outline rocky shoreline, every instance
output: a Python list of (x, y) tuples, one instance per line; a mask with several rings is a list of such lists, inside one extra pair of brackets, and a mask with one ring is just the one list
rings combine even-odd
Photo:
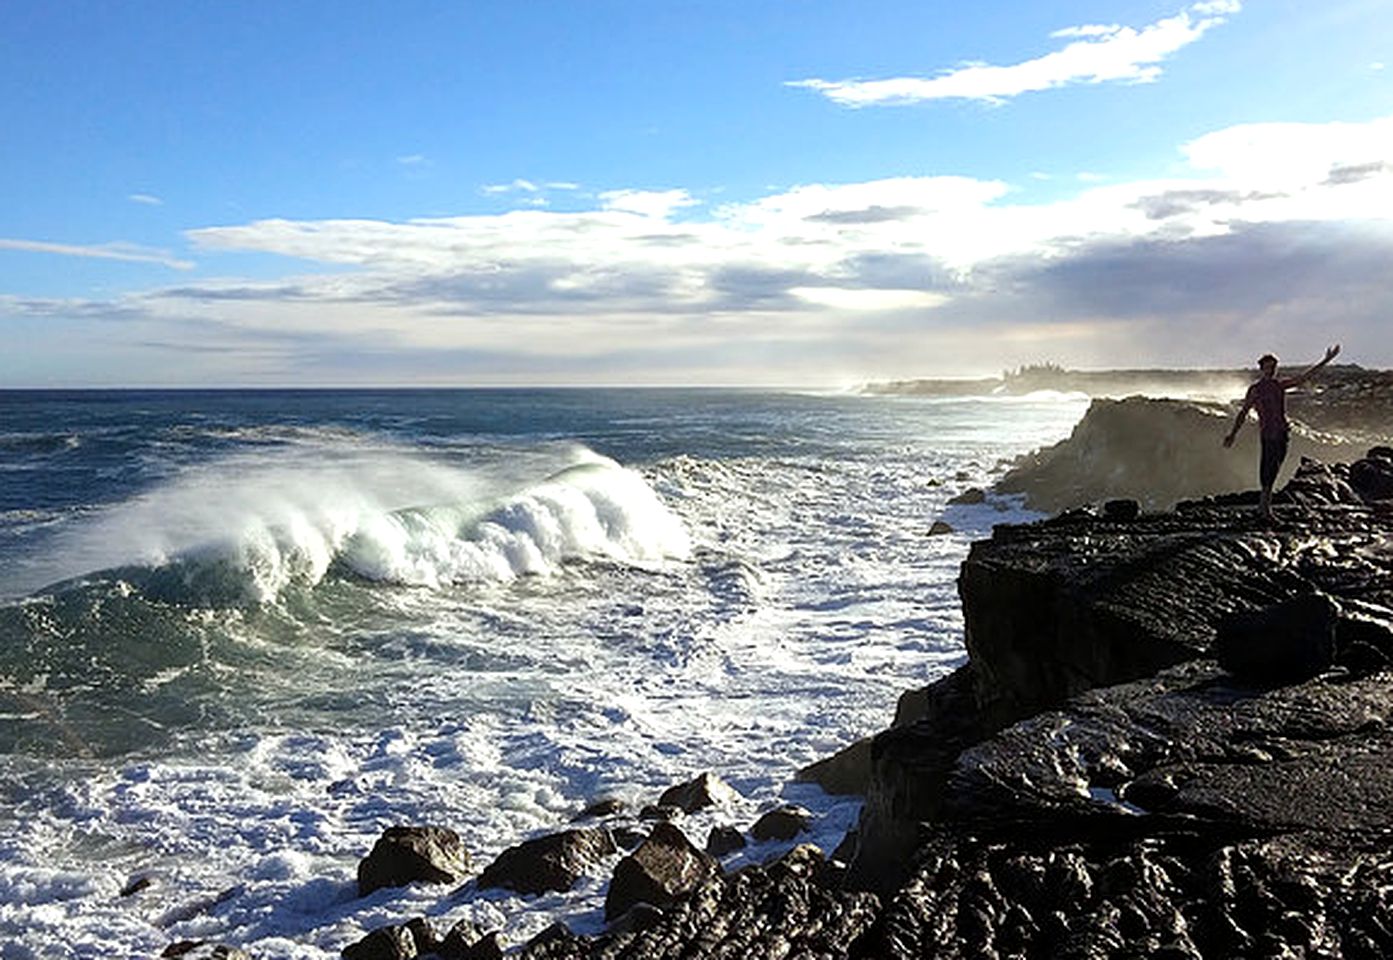
[[(580, 879), (609, 873), (603, 935), (584, 937), (559, 924), (509, 950), (503, 933), (460, 924), (442, 933), (420, 917), (382, 928), (344, 949), (346, 960), (427, 956), (561, 958), (794, 957), (1387, 957), (1393, 951), (1393, 449), (1379, 448), (1349, 467), (1306, 462), (1279, 498), (1279, 524), (1260, 524), (1243, 495), (1188, 502), (1169, 512), (1077, 509), (1034, 524), (997, 527), (990, 539), (974, 544), (959, 576), (969, 659), (957, 672), (903, 697), (893, 727), (802, 773), (832, 792), (864, 792), (861, 823), (834, 852), (801, 843), (767, 863), (726, 871), (721, 861), (753, 838), (797, 841), (809, 824), (807, 810), (773, 810), (746, 829), (719, 825), (699, 848), (680, 828), (683, 814), (728, 803), (731, 789), (712, 774), (673, 788), (638, 812), (610, 799), (584, 812), (575, 827), (509, 848), (469, 882), (529, 893), (568, 889)], [(456, 885), (474, 872), (456, 836), (440, 827), (389, 829), (359, 869), (360, 890), (414, 882)], [(239, 956), (233, 947), (175, 944), (166, 956)]]

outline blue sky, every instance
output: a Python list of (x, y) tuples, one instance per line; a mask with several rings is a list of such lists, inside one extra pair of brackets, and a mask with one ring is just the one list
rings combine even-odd
[(1393, 23), (1385, 0), (935, 4), (922, 2), (62, 3), (9, 0), (0, 9), (0, 381), (13, 386), (266, 384), (751, 383), (833, 386), (876, 378), (983, 373), (1042, 359), (1079, 366), (1240, 365), (1269, 348), (1295, 360), (1339, 338), (1355, 363), (1393, 365)]

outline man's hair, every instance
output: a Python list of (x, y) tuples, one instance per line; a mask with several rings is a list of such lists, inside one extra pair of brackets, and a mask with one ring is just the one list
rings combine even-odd
[(1261, 367), (1269, 363), (1275, 365), (1279, 362), (1278, 357), (1271, 353), (1266, 353), (1258, 359), (1258, 366)]

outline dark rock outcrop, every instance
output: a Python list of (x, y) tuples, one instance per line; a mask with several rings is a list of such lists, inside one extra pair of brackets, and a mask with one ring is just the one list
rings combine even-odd
[(569, 830), (532, 839), (504, 851), (477, 877), (478, 888), (506, 888), (518, 893), (532, 895), (550, 891), (562, 892), (570, 890), (579, 878), (591, 872), (608, 857), (619, 851), (610, 831), (602, 827)]
[[(1339, 504), (1286, 511), (1278, 528), (1263, 527), (1248, 510), (1196, 502), (1168, 514), (1147, 514), (1120, 525), (1081, 512), (1026, 526), (997, 527), (991, 540), (975, 544), (959, 575), (970, 664), (917, 695), (912, 710), (923, 718), (879, 734), (872, 743), (872, 772), (851, 876), (853, 882), (886, 892), (905, 876), (903, 850), (912, 847), (920, 823), (943, 818), (947, 784), (962, 753), (1010, 726), (1089, 690), (1137, 680), (1187, 661), (1212, 655), (1221, 622), (1317, 592), (1333, 598), (1340, 611), (1329, 663), (1345, 663), (1358, 652), (1362, 669), (1377, 668), (1380, 656), (1393, 657), (1380, 612), (1393, 607), (1393, 517), (1370, 507)], [(1311, 675), (1326, 662), (1318, 660), (1285, 676)], [(1360, 621), (1345, 609), (1375, 612)], [(1311, 645), (1324, 650), (1324, 640), (1306, 638)], [(1353, 642), (1361, 629), (1368, 639)]]
[(707, 853), (718, 858), (744, 848), (747, 844), (744, 835), (736, 828), (729, 826), (715, 826), (709, 833), (705, 848)]
[(388, 828), (376, 843), (368, 856), (358, 865), (358, 881), (359, 895), (364, 896), (380, 888), (402, 886), (415, 882), (438, 883), (451, 883), (463, 878), (469, 872), (470, 860), (456, 833), (448, 828), (433, 826), (401, 826)]
[(708, 878), (720, 872), (720, 866), (713, 858), (692, 845), (680, 828), (665, 822), (659, 822), (645, 841), (630, 855), (621, 860), (615, 869), (605, 900), (605, 914), (607, 921), (616, 918), (638, 903), (647, 903), (661, 908), (670, 905), (688, 894)]
[(1121, 957), (1386, 956), (1393, 947), (1393, 888), (1374, 879), (1393, 875), (1393, 727), (1393, 693), (1386, 677), (1344, 682), (1321, 679), (1265, 690), (1238, 687), (1211, 663), (1197, 660), (1136, 683), (1093, 692), (1006, 730), (961, 755), (946, 787), (939, 820), (924, 832), (910, 879), (895, 892), (857, 955), (892, 960), (921, 956), (968, 957), (992, 955)]
[(393, 925), (375, 929), (358, 941), (344, 948), (341, 953), (344, 960), (411, 960), (419, 955), (416, 940), (406, 925)]
[(728, 804), (738, 799), (739, 795), (734, 789), (713, 773), (705, 772), (688, 782), (668, 788), (660, 797), (658, 802), (659, 806), (676, 806), (686, 813), (692, 813), (711, 806)]
[(879, 901), (873, 894), (842, 891), (825, 882), (825, 878), (810, 866), (817, 858), (793, 851), (771, 865), (748, 867), (732, 875), (709, 874), (686, 895), (659, 913), (646, 909), (643, 923), (612, 925), (610, 934), (592, 941), (566, 945), (559, 942), (547, 953), (523, 952), (527, 960), (579, 960), (584, 957), (611, 960), (657, 960), (661, 958), (727, 958), (733, 960), (764, 958), (837, 958), (851, 955), (859, 938), (870, 930), (879, 910)]

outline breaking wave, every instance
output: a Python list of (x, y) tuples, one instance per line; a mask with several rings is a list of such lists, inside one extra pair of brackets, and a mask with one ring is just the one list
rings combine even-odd
[(454, 583), (506, 581), (523, 576), (552, 574), (569, 561), (598, 560), (643, 567), (690, 556), (687, 531), (640, 474), (582, 447), (570, 446), (544, 453), (520, 454), (520, 463), (467, 470), (396, 450), (328, 457), (323, 450), (258, 458), (228, 459), (185, 474), (166, 485), (111, 510), (56, 546), (66, 570), (41, 577), (52, 592), (77, 579), (119, 579), (155, 599), (196, 604), (275, 601), (288, 588), (311, 588), (331, 575), (432, 588)]

